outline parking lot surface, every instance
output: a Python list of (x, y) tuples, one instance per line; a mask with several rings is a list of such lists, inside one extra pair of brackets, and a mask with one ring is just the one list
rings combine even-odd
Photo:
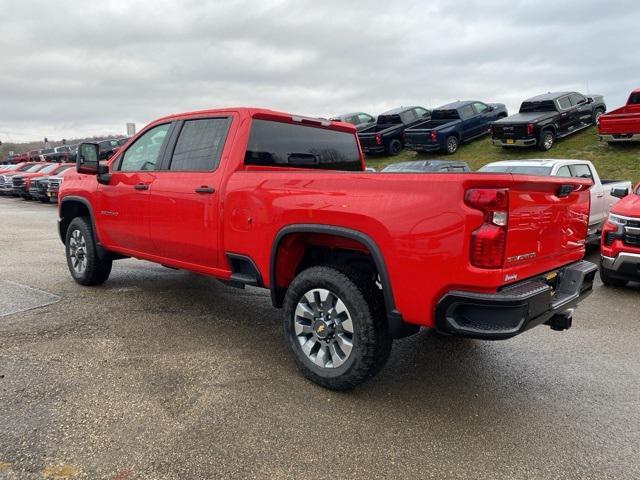
[(116, 261), (110, 279), (102, 287), (88, 288), (75, 284), (69, 275), (56, 228), (56, 206), (0, 197), (0, 379), (0, 479), (49, 478), (167, 479), (258, 478), (309, 478), (640, 479), (640, 284), (614, 290), (597, 283), (594, 293), (577, 309), (572, 330), (558, 333), (542, 326), (509, 341), (489, 342), (438, 337), (427, 331), (395, 343), (389, 363), (378, 377), (354, 391), (338, 394), (313, 385), (297, 373), (281, 334), (281, 312), (271, 308), (267, 290), (237, 290), (200, 276), (134, 260)]

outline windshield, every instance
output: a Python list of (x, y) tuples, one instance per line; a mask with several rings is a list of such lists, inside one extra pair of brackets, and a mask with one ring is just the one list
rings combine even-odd
[(551, 167), (533, 166), (502, 165), (487, 165), (482, 167), (477, 171), (482, 172), (505, 173), (523, 174), (542, 176), (549, 176), (551, 172)]
[(522, 103), (519, 111), (520, 113), (537, 112), (552, 112), (556, 111), (555, 103), (551, 100), (547, 100), (543, 101), (526, 101)]

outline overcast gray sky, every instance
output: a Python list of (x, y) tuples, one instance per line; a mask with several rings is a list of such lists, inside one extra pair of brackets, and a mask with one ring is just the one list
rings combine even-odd
[(456, 99), (472, 99), (505, 103), (513, 111), (525, 97), (552, 90), (575, 90), (603, 94), (610, 108), (623, 103), (631, 89), (640, 85), (640, 34), (640, 5), (635, 0), (441, 1), (391, 1), (286, 0), (230, 1), (102, 0), (98, 2), (63, 0), (50, 1), (0, 0), (0, 140), (19, 141), (97, 134), (123, 134), (127, 120), (136, 122), (138, 127), (162, 115), (195, 109), (228, 106), (260, 106), (303, 114), (323, 116), (361, 110), (376, 114), (394, 106), (414, 104), (433, 107)]

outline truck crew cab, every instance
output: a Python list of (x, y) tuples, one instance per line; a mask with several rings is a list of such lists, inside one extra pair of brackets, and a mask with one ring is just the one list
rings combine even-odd
[(597, 120), (607, 109), (602, 96), (598, 95), (585, 96), (577, 92), (556, 92), (536, 96), (525, 100), (521, 105), (519, 113), (494, 122), (491, 126), (492, 141), (494, 145), (506, 148), (517, 147), (531, 147), (536, 146), (539, 150), (546, 151), (550, 150), (557, 140), (596, 124)]
[(236, 108), (193, 112), (161, 118), (147, 126), (104, 163), (99, 161), (99, 145), (85, 142), (78, 149), (77, 172), (66, 175), (59, 192), (59, 234), (64, 243), (69, 273), (81, 286), (105, 283), (117, 258), (133, 257), (214, 277), (237, 287), (252, 285), (269, 289), (273, 306), (282, 308), (285, 339), (303, 375), (327, 388), (348, 390), (377, 373), (387, 360), (393, 339), (415, 333), (422, 325), (452, 335), (485, 339), (507, 339), (543, 323), (558, 331), (569, 328), (574, 307), (591, 291), (596, 266), (582, 260), (589, 213), (589, 179), (545, 178), (526, 175), (459, 173), (366, 173), (354, 125), (260, 109)]

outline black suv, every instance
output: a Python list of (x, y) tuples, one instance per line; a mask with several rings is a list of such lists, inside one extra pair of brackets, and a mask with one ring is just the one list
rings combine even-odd
[(557, 140), (595, 124), (598, 117), (607, 110), (602, 96), (598, 95), (586, 96), (576, 92), (556, 92), (541, 95), (525, 100), (521, 105), (519, 113), (491, 123), (491, 132), (493, 144), (504, 148), (536, 146), (543, 151), (550, 150)]

